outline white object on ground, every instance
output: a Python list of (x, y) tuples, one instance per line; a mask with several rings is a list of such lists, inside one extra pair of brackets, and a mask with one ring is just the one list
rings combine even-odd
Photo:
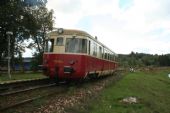
[(126, 103), (133, 104), (138, 102), (138, 101), (136, 97), (129, 97), (122, 99), (121, 102)]
[(168, 74), (169, 79), (170, 78), (170, 74)]

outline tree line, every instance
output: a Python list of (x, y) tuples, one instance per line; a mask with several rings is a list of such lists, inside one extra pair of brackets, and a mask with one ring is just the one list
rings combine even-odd
[(170, 66), (170, 54), (159, 55), (155, 54), (156, 55), (151, 54), (139, 53), (131, 52), (131, 53), (126, 55), (124, 54), (119, 54), (118, 57), (119, 55), (118, 59), (120, 66), (125, 67), (138, 67), (153, 66)]
[[(11, 60), (13, 65), (17, 60), (13, 60), (17, 57), (19, 59), (18, 62), (22, 62), (22, 55), (26, 48), (35, 49), (35, 55), (37, 55), (37, 53), (43, 53), (45, 41), (45, 37), (47, 32), (52, 30), (53, 28), (54, 20), (53, 14), (53, 10), (48, 10), (46, 7), (47, 0), (0, 0), (0, 67), (4, 65), (2, 61), (3, 61), (7, 58), (8, 54), (8, 39), (7, 32), (9, 31), (13, 32), (13, 34), (10, 38), (10, 42)], [(31, 41), (29, 45), (26, 44), (27, 41)]]

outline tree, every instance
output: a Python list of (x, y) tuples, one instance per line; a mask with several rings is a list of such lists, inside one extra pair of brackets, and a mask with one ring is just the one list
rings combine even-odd
[[(43, 37), (45, 37), (45, 33), (49, 30), (52, 29), (53, 21), (49, 22), (49, 20), (53, 20), (50, 18), (53, 18), (53, 12), (51, 11), (49, 11), (45, 8), (45, 3), (46, 5), (47, 0), (1, 0), (0, 3), (0, 48), (0, 61), (6, 57), (7, 55), (7, 46), (6, 46), (8, 42), (6, 33), (7, 31), (11, 31), (13, 32), (13, 36), (11, 38), (11, 47), (12, 59), (14, 59), (14, 54), (18, 54), (21, 58), (22, 56), (23, 55), (19, 53), (22, 53), (24, 51), (27, 46), (25, 44), (24, 46), (24, 41), (30, 39), (30, 38), (41, 37), (39, 36), (43, 34), (39, 34), (42, 33), (44, 34)], [(50, 27), (44, 26), (45, 29), (43, 29), (43, 24), (45, 23), (41, 20), (45, 20), (47, 21), (45, 22), (50, 24)], [(44, 13), (43, 11), (45, 11), (48, 15), (49, 16), (44, 16), (43, 17)], [(42, 10), (42, 8), (46, 9), (46, 10), (39, 11), (41, 8)], [(35, 43), (38, 43), (38, 39), (33, 41), (35, 41)], [(37, 12), (39, 10), (38, 16), (36, 12)], [(51, 19), (46, 19), (49, 18)]]
[(151, 66), (170, 66), (170, 54), (163, 55), (159, 55), (155, 54), (155, 55), (150, 54), (138, 53), (131, 52), (130, 54), (126, 55), (124, 55), (120, 54), (119, 57), (119, 61), (121, 65), (121, 66), (126, 67), (136, 67)]
[(33, 16), (34, 15), (38, 29), (37, 27), (37, 30), (33, 30), (36, 32), (32, 33), (32, 39), (35, 41), (28, 46), (31, 48), (36, 48), (39, 53), (42, 53), (44, 49), (44, 47), (46, 36), (46, 32), (48, 32), (53, 29), (53, 22), (54, 24), (53, 17), (53, 10), (48, 11), (48, 9), (46, 7), (42, 6), (32, 12)]
[(170, 66), (170, 55), (161, 55), (160, 57), (159, 55), (158, 61), (160, 66)]

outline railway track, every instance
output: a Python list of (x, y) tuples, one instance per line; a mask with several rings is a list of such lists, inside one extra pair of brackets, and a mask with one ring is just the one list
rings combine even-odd
[(42, 79), (28, 80), (20, 81), (12, 82), (4, 83), (0, 83), (0, 94), (6, 92), (19, 90), (24, 89), (30, 87), (41, 85), (52, 83), (52, 81), (48, 78), (44, 78)]
[[(0, 84), (0, 112), (4, 111), (8, 109), (22, 105), (33, 101), (47, 96), (54, 95), (52, 94), (63, 92), (61, 89), (65, 90), (64, 89), (61, 85), (64, 83), (60, 83), (56, 85), (52, 80), (48, 79), (44, 78), (46, 79), (38, 79), (34, 80), (20, 81), (10, 83), (6, 83)], [(54, 90), (56, 91), (51, 91)]]
[(32, 90), (43, 88), (52, 87), (50, 86), (55, 86), (56, 84), (55, 83), (51, 83), (51, 84), (44, 85), (34, 86), (36, 87), (31, 87), (24, 89), (20, 89), (15, 91), (11, 91), (3, 93), (0, 93), (0, 96), (6, 96), (15, 94), (25, 92)]
[(14, 90), (14, 89), (11, 91), (9, 90), (3, 93), (0, 93), (0, 112), (3, 112), (10, 109), (26, 104), (41, 98), (56, 94), (60, 94), (64, 92), (65, 90), (66, 92), (66, 87), (63, 87), (62, 84), (64, 83), (60, 83), (56, 85), (55, 83), (51, 83), (47, 84), (46, 82), (46, 84), (38, 85), (22, 89), (20, 89)]
[[(18, 107), (19, 109), (26, 105), (30, 105), (38, 100), (42, 98), (49, 97), (47, 98), (58, 95), (62, 95), (66, 93), (67, 92), (70, 85), (65, 85), (64, 83), (60, 83), (56, 85), (56, 84), (49, 82), (45, 82), (45, 84), (37, 85), (39, 83), (36, 83), (35, 87), (34, 85), (30, 85), (33, 87), (29, 87), (24, 89), (15, 90), (19, 88), (14, 87), (13, 89), (13, 86), (11, 91), (10, 88), (6, 91), (2, 93), (1, 91), (0, 96), (0, 113), (7, 112), (10, 110), (17, 110)], [(103, 81), (103, 79), (97, 79), (99, 80), (94, 80), (86, 82), (88, 84), (94, 83), (96, 82)], [(81, 85), (77, 85), (77, 87), (81, 87)], [(117, 78), (117, 77), (115, 78), (120, 79), (119, 77)], [(25, 87), (28, 85), (24, 86)]]
[[(24, 105), (39, 99), (50, 96), (54, 95), (61, 94), (67, 91), (66, 88), (61, 87), (57, 86), (57, 90), (50, 92), (49, 92), (46, 94), (40, 95), (32, 96), (29, 98), (28, 98), (18, 101), (14, 102), (13, 100), (12, 104), (9, 104), (4, 106), (0, 106), (0, 112), (5, 112), (7, 110), (12, 109), (16, 107)], [(46, 88), (49, 87), (55, 86), (53, 85), (55, 84), (47, 86), (46, 87)], [(12, 94), (3, 95), (5, 96), (10, 95), (15, 93), (10, 93)], [(43, 88), (45, 88), (44, 85)], [(41, 86), (40, 88), (42, 88)]]

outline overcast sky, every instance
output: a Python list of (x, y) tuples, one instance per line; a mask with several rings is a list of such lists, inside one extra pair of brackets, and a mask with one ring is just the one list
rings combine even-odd
[(117, 53), (121, 53), (126, 54), (130, 53), (131, 51), (138, 52), (154, 54), (165, 54), (170, 53), (170, 0), (48, 0), (47, 7), (54, 10), (55, 22), (55, 27), (63, 28), (76, 29), (84, 30), (93, 36), (97, 36), (99, 41), (101, 42)]

